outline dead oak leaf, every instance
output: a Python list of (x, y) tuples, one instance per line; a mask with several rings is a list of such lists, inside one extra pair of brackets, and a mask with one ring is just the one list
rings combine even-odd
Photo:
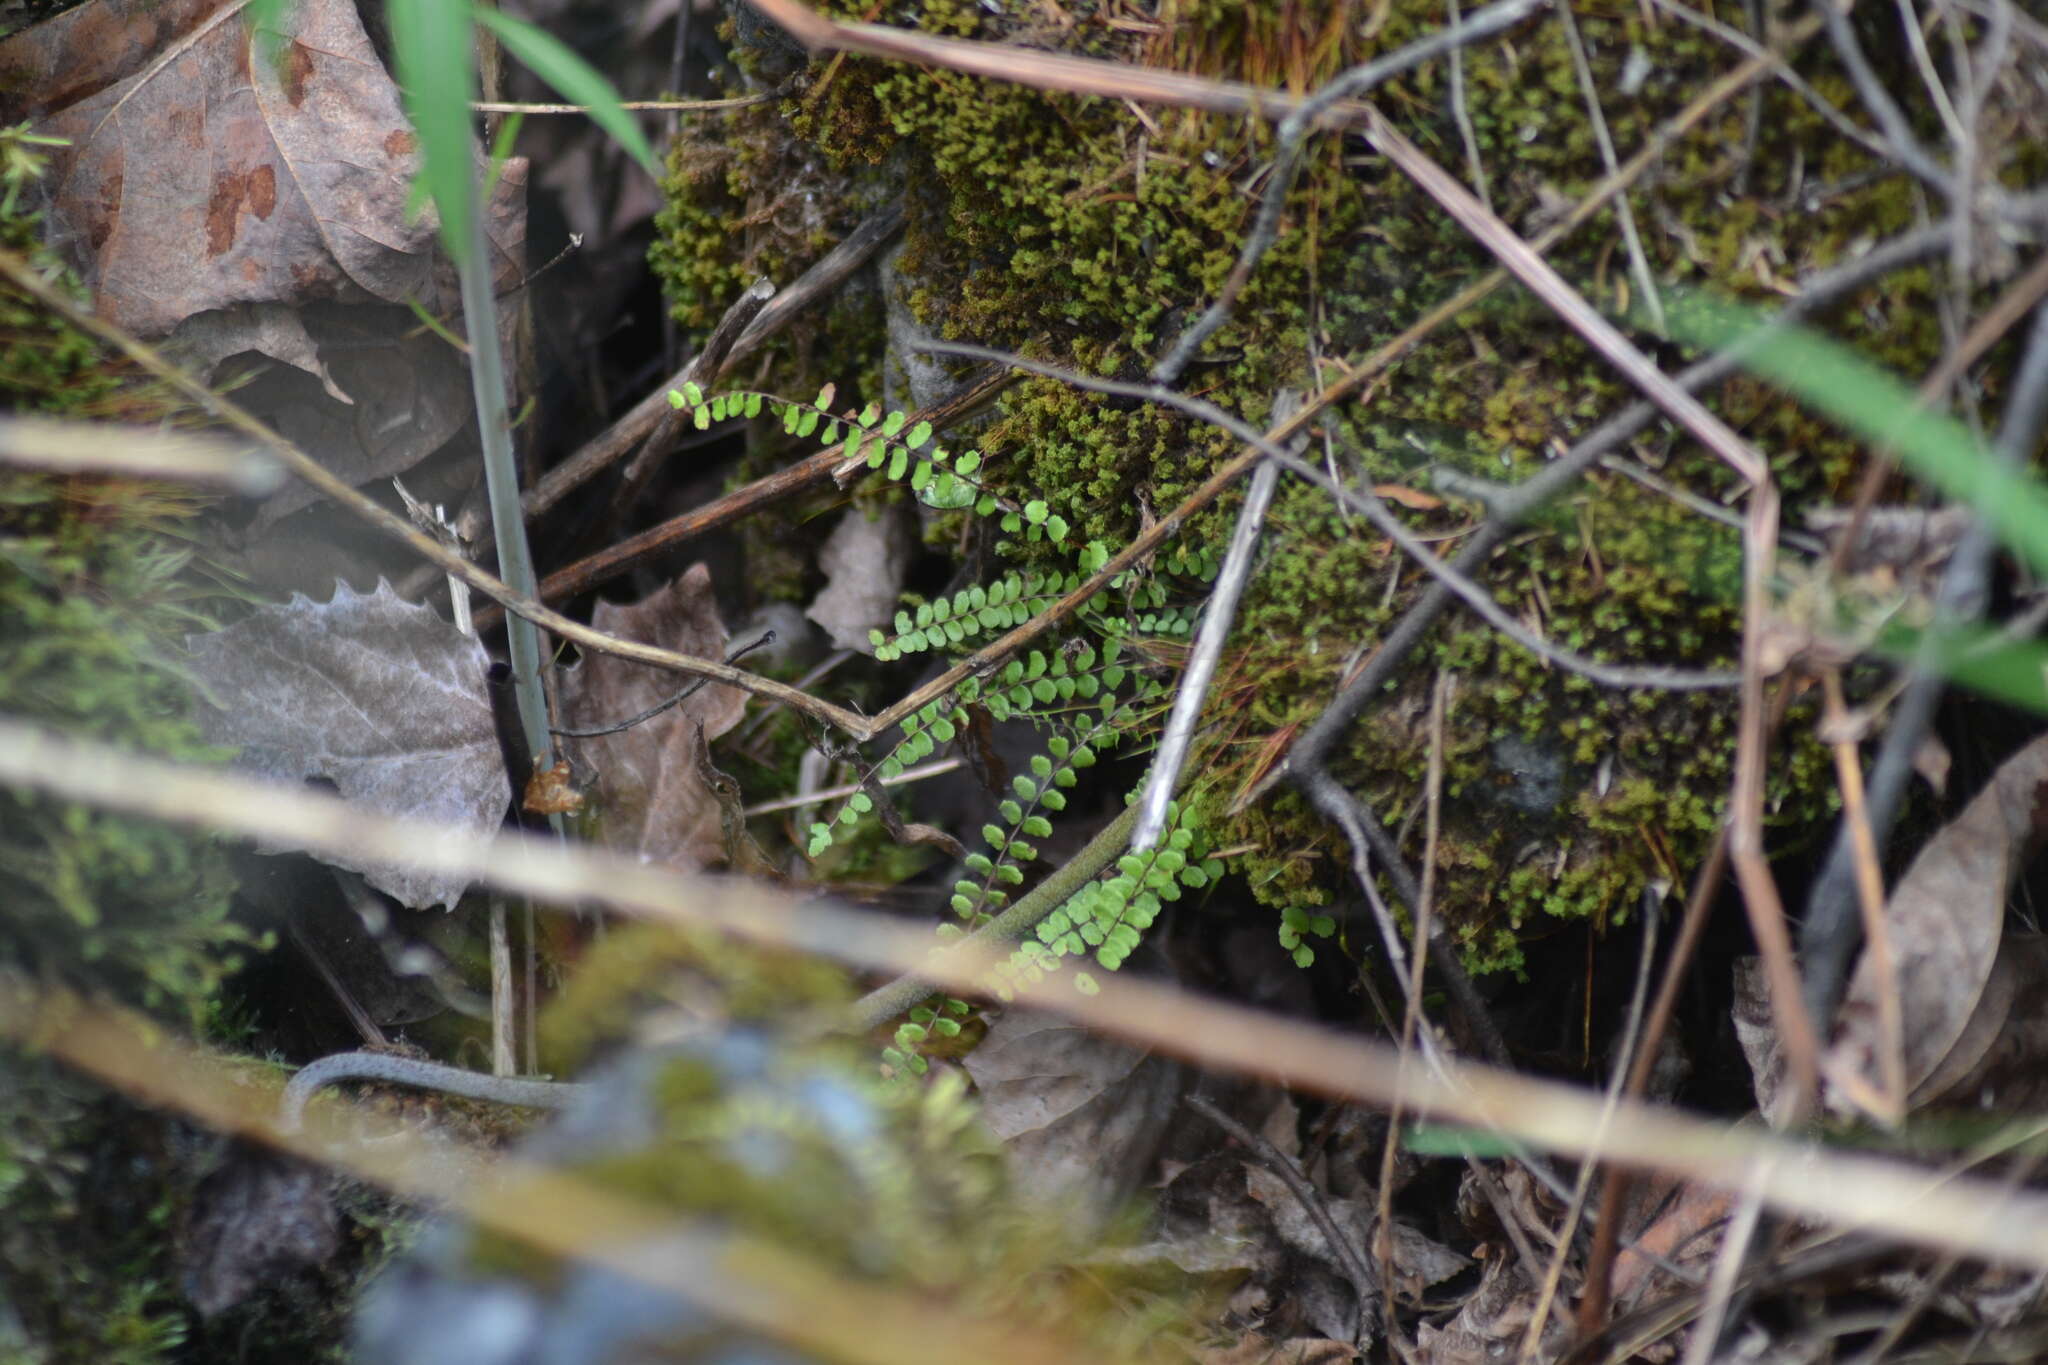
[[(726, 847), (720, 803), (700, 773), (695, 748), (700, 725), (707, 742), (736, 726), (744, 711), (746, 694), (737, 689), (713, 683), (651, 720), (611, 735), (563, 741), (584, 769), (595, 769), (603, 842), (638, 854), (645, 861), (691, 870), (725, 861)], [(604, 633), (705, 658), (722, 659), (727, 641), (706, 565), (697, 564), (665, 588), (630, 606), (598, 603), (592, 625)], [(564, 729), (591, 729), (629, 719), (658, 705), (691, 683), (684, 675), (595, 652), (560, 677)]]
[[(403, 601), (387, 582), (365, 595), (338, 581), (333, 599), (323, 604), (297, 594), (287, 603), (266, 606), (225, 630), (187, 638), (192, 668), (212, 704), (200, 718), (210, 742), (240, 747), (236, 766), (272, 782), (296, 785), (313, 779), (331, 782), (344, 799), (385, 816), (487, 836), (499, 828), (511, 797), (487, 691), (485, 650), (427, 607)], [(322, 856), (325, 861), (362, 873), (371, 884), (413, 908), (455, 903), (467, 885), (464, 878), (364, 859)]]
[[(419, 164), (415, 138), (352, 3), (347, 0), (301, 0), (287, 21), (276, 63), (265, 61), (237, 3), (159, 5), (138, 0), (101, 0), (20, 34), (0, 49), (0, 70), (17, 108), (42, 113), (36, 131), (69, 140), (51, 159), (52, 213), (60, 233), (68, 231), (101, 315), (144, 338), (164, 336), (191, 315), (238, 304), (314, 298), (397, 303), (430, 293), (436, 225), (427, 217), (408, 224), (405, 201)], [(122, 56), (110, 63), (86, 45), (113, 40)], [(89, 72), (84, 90), (71, 75), (75, 63)]]
[[(32, 119), (35, 133), (60, 138), (45, 178), (50, 232), (92, 291), (100, 315), (163, 348), (209, 382), (226, 359), (259, 355), (278, 362), (237, 392), (238, 400), (350, 483), (405, 472), (460, 431), (472, 408), (466, 367), (447, 343), (419, 329), (411, 304), (446, 315), (458, 297), (452, 270), (438, 251), (434, 216), (408, 217), (407, 202), (420, 165), (416, 136), (351, 0), (300, 0), (284, 12), (275, 61), (268, 60), (239, 0), (91, 0), (0, 41), (0, 123)], [(494, 282), (503, 290), (520, 279), (524, 253), (524, 164), (514, 159), (496, 185), (485, 219)], [(310, 487), (293, 482), (266, 503), (257, 530), (317, 499)], [(500, 327), (516, 348), (524, 344), (516, 301), (500, 306)]]

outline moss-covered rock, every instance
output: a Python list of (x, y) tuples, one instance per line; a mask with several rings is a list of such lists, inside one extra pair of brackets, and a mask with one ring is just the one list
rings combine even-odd
[[(1139, 379), (1224, 282), (1267, 183), (1273, 130), (1256, 121), (1043, 92), (937, 71), (835, 56), (800, 75), (790, 101), (750, 111), (747, 137), (720, 162), (726, 200), (837, 198), (900, 186), (910, 208), (903, 268), (921, 321), (936, 334), (1024, 352), (1090, 374)], [(1556, 916), (1606, 922), (1625, 914), (1652, 877), (1684, 878), (1710, 841), (1733, 769), (1733, 695), (1604, 691), (1539, 661), (1468, 618), (1452, 617), (1347, 741), (1338, 772), (1397, 829), (1421, 800), (1431, 678), (1456, 673), (1437, 898), (1481, 967), (1514, 966), (1518, 940)], [(1262, 898), (1284, 908), (1326, 901), (1347, 879), (1336, 835), (1284, 794), (1244, 799), (1418, 589), (1420, 574), (1321, 493), (1293, 486), (1277, 498), (1194, 766), (1202, 818)], [(1311, 142), (1277, 242), (1181, 386), (1258, 424), (1282, 389), (1316, 391), (1493, 265), (1489, 256), (1405, 178), (1356, 142), (1328, 135)], [(1768, 302), (1796, 280), (1915, 224), (1916, 193), (1785, 87), (1765, 84), (1710, 111), (1638, 183), (1629, 201), (1659, 295), (1700, 290)], [(1510, 288), (1433, 335), (1327, 415), (1319, 451), (1342, 478), (1427, 492), (1438, 468), (1499, 482), (1527, 477), (1632, 396), (1621, 380), (1536, 301)], [(1617, 473), (1604, 471), (1497, 553), (1486, 579), (1500, 602), (1560, 644), (1598, 659), (1726, 669), (1739, 649), (1739, 533)], [(1425, 152), (1482, 186), (1498, 216), (1533, 236), (1606, 175), (1564, 27), (1548, 16), (1463, 53), (1460, 107), (1440, 60), (1378, 90), (1375, 101)], [(1172, 4), (1141, 25), (1082, 4), (1051, 25), (1040, 7), (939, 0), (890, 17), (923, 29), (1301, 90), (1440, 27), (1442, 8), (1404, 0), (1384, 5)], [(1227, 436), (1172, 412), (1032, 378), (1012, 388), (979, 443), (998, 494), (1046, 503), (1086, 541), (1121, 544), (1235, 451)], [(1622, 157), (1641, 145), (1729, 68), (1729, 49), (1705, 32), (1612, 0), (1574, 6), (1605, 118)], [(1844, 498), (1865, 456), (1859, 444), (1746, 378), (1705, 397), (1764, 449), (1791, 507)], [(1942, 347), (1930, 273), (1907, 270), (1842, 309), (1836, 334), (1903, 375), (1930, 369)], [(675, 219), (658, 260), (691, 259), (690, 275), (670, 273), (681, 317), (699, 325), (748, 272), (756, 229), (718, 239)], [(1622, 314), (1645, 303), (1611, 209), (1552, 250), (1550, 261), (1597, 305)], [(1784, 840), (1801, 838), (1832, 809), (1822, 756), (1796, 710), (1766, 805)], [(1624, 455), (1708, 500), (1734, 493), (1734, 478), (1684, 438), (1651, 434)], [(1539, 811), (1501, 800), (1518, 778), (1498, 757), (1511, 739), (1555, 767), (1556, 798)], [(1409, 497), (1409, 522), (1448, 554), (1482, 511)], [(1818, 48), (1795, 59), (1825, 98), (1854, 101)], [(1193, 539), (1219, 545), (1235, 510), (1230, 500), (1190, 524)], [(704, 185), (700, 151), (674, 158), (676, 194)], [(1011, 554), (1047, 560), (1054, 548), (1018, 542)]]

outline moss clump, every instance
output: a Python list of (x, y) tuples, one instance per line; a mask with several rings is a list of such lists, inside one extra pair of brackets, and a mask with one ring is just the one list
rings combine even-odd
[[(812, 68), (779, 121), (780, 164), (821, 156), (832, 177), (901, 178), (911, 206), (903, 264), (930, 330), (1121, 378), (1140, 378), (1223, 282), (1263, 190), (1272, 134), (1256, 122), (1031, 91), (950, 73), (839, 59)], [(1430, 675), (1452, 669), (1463, 685), (1445, 742), (1450, 765), (1439, 896), (1482, 966), (1514, 966), (1515, 941), (1557, 916), (1605, 920), (1624, 914), (1650, 877), (1684, 875), (1710, 840), (1733, 756), (1731, 694), (1611, 693), (1562, 675), (1465, 619), (1453, 618), (1348, 740), (1337, 771), (1396, 828), (1421, 799)], [(1289, 489), (1268, 518), (1264, 566), (1249, 590), (1211, 710), (1202, 816), (1262, 897), (1283, 908), (1323, 901), (1345, 885), (1336, 836), (1290, 799), (1244, 800), (1379, 632), (1413, 600), (1419, 576), (1367, 530), (1308, 489)], [(1277, 242), (1181, 387), (1259, 423), (1281, 389), (1317, 390), (1337, 376), (1316, 362), (1374, 349), (1493, 263), (1458, 226), (1387, 164), (1334, 136), (1312, 143)], [(1746, 145), (1742, 100), (1729, 101), (1672, 144), (1630, 199), (1656, 287), (1767, 300), (1867, 243), (1914, 226), (1914, 194), (1787, 90), (1760, 85), (1761, 138)], [(1539, 303), (1510, 289), (1426, 340), (1389, 373), (1327, 415), (1328, 457), (1342, 477), (1427, 491), (1437, 467), (1504, 482), (1524, 478), (1634, 395)], [(1704, 668), (1729, 667), (1737, 649), (1739, 560), (1735, 534), (1618, 476), (1602, 474), (1500, 552), (1486, 577), (1497, 597), (1555, 641), (1598, 658)], [(980, 444), (999, 493), (1047, 501), (1083, 541), (1117, 544), (1172, 507), (1232, 449), (1227, 437), (1172, 413), (1033, 380), (1011, 388)], [(946, 0), (921, 7), (920, 28), (1300, 89), (1441, 27), (1441, 9), (1407, 0), (1316, 15), (1272, 5), (1174, 4), (1144, 34), (1087, 19), (1049, 33), (1033, 9)], [(1464, 53), (1465, 108), (1493, 210), (1530, 236), (1606, 176), (1563, 27), (1548, 18)], [(1720, 40), (1617, 1), (1575, 8), (1614, 143), (1627, 156), (1727, 69)], [(1768, 453), (1789, 506), (1841, 498), (1865, 458), (1861, 446), (1752, 381), (1734, 380), (1706, 399)], [(1837, 335), (1903, 374), (1923, 373), (1940, 353), (1932, 277), (1905, 271), (1842, 309)], [(1619, 314), (1644, 304), (1610, 209), (1550, 252), (1551, 263), (1597, 305)], [(1439, 163), (1466, 172), (1465, 146), (1440, 62), (1376, 91), (1380, 108)], [(1815, 824), (1832, 809), (1821, 756), (1795, 714), (1767, 806), (1788, 833)], [(1647, 436), (1636, 451), (1671, 481), (1712, 500), (1734, 492), (1733, 477), (1686, 441)], [(1557, 766), (1557, 798), (1539, 812), (1501, 804), (1517, 780), (1498, 755), (1510, 738)], [(1403, 513), (1448, 554), (1478, 514), (1453, 505)], [(1848, 95), (1823, 55), (1801, 55), (1801, 69), (1825, 94)], [(1233, 508), (1196, 517), (1186, 536), (1219, 544)]]
[[(116, 1102), (43, 1060), (0, 1049), (0, 1359), (137, 1365), (174, 1358), (209, 1339), (180, 1294), (172, 1234), (197, 1177), (185, 1129)], [(187, 575), (196, 502), (174, 489), (105, 478), (48, 476), (0, 468), (0, 714), (177, 760), (217, 760), (187, 717), (192, 689), (171, 664), (175, 640), (199, 623), (204, 591)], [(0, 964), (132, 1001), (191, 1026), (217, 1016), (219, 983), (254, 939), (228, 916), (232, 880), (213, 841), (20, 791), (0, 792)], [(0, 283), (0, 407), (59, 416), (162, 422), (180, 411), (85, 337), (12, 288)], [(36, 219), (18, 207), (33, 196), (33, 160), (7, 155), (0, 244), (52, 272), (59, 267), (38, 241)], [(313, 1358), (302, 1338), (291, 1358)]]
[[(193, 690), (169, 663), (176, 638), (203, 622), (195, 589), (185, 573), (192, 556), (189, 526), (199, 507), (186, 494), (159, 486), (97, 477), (53, 477), (0, 469), (0, 712), (174, 759), (217, 760), (188, 717)], [(10, 911), (0, 929), (0, 956), (78, 983), (102, 987), (153, 1008), (199, 1012), (249, 936), (227, 918), (230, 883), (223, 859), (208, 840), (22, 793), (0, 793), (0, 878)], [(0, 393), (17, 409), (69, 416), (163, 418), (173, 414), (166, 401), (102, 355), (97, 345), (13, 289), (0, 284)], [(33, 258), (43, 256), (33, 217), (0, 215), (0, 242)]]

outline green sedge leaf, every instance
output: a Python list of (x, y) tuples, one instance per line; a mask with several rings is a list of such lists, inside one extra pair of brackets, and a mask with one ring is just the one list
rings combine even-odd
[(475, 98), (474, 39), (471, 6), (462, 0), (416, 0), (386, 7), (397, 80), (418, 140), (423, 164), (421, 180), (440, 215), (442, 241), (450, 257), (459, 263), (469, 260), (477, 209), (469, 104)]
[[(660, 177), (660, 167), (638, 123), (624, 107), (611, 83), (586, 61), (551, 34), (504, 11), (479, 5), (470, 11), (476, 23), (490, 30), (507, 50), (570, 103), (587, 106), (590, 118), (641, 164), (651, 176)], [(403, 3), (388, 7), (388, 11), (407, 7)]]

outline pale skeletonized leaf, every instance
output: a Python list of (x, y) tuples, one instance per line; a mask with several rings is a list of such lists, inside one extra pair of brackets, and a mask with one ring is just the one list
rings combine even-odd
[(911, 539), (899, 513), (890, 508), (874, 519), (857, 507), (846, 512), (819, 552), (819, 563), (828, 583), (806, 610), (806, 615), (825, 629), (836, 647), (872, 652), (868, 631), (877, 628), (886, 630), (898, 603), (910, 557)]
[[(602, 841), (650, 861), (690, 871), (726, 860), (720, 805), (704, 781), (696, 760), (696, 730), (701, 724), (708, 742), (732, 728), (744, 714), (745, 694), (733, 688), (711, 684), (643, 725), (599, 738), (563, 741), (582, 766), (596, 770)], [(629, 607), (599, 602), (592, 625), (609, 634), (705, 658), (723, 658), (727, 640), (705, 565), (698, 564), (660, 591)], [(597, 653), (560, 675), (564, 728), (589, 729), (626, 720), (647, 711), (689, 684), (687, 676)]]
[[(326, 604), (296, 594), (288, 603), (266, 607), (224, 630), (188, 639), (193, 668), (217, 709), (204, 709), (203, 722), (211, 741), (240, 747), (236, 766), (269, 780), (296, 785), (315, 779), (331, 782), (345, 799), (380, 813), (487, 835), (499, 826), (509, 803), (509, 790), (484, 679), (488, 661), (482, 647), (425, 606), (407, 603), (382, 582), (373, 594), (359, 594), (342, 582)], [(334, 859), (413, 908), (455, 903), (467, 884), (460, 879), (397, 867)]]

